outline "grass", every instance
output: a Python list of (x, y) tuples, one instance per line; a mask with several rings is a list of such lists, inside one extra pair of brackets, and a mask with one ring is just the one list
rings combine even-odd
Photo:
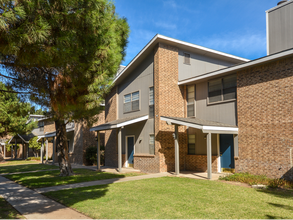
[(34, 161), (18, 160), (10, 160), (12, 161), (8, 161), (2, 162), (0, 163), (0, 167), (5, 166), (17, 165), (26, 164), (31, 164), (35, 163), (33, 164), (39, 163), (38, 161)]
[(45, 164), (27, 164), (29, 165), (25, 165), (7, 166), (0, 166), (0, 174), (7, 173), (25, 172), (29, 171), (42, 170), (46, 170), (59, 169), (57, 168), (59, 167)]
[(293, 218), (293, 196), (292, 192), (272, 190), (257, 190), (250, 188), (236, 186), (217, 181), (211, 181), (172, 177), (158, 178), (96, 186), (72, 189), (46, 193), (45, 195), (81, 212), (92, 218), (101, 219), (174, 219), (178, 218), (183, 219), (258, 219), (276, 218), (280, 219)]
[(231, 181), (235, 181), (250, 184), (248, 185), (252, 185), (261, 184), (266, 185), (272, 188), (277, 188), (277, 187), (290, 189), (291, 187), (293, 190), (293, 182), (287, 181), (283, 179), (271, 179), (264, 175), (254, 175), (247, 173), (235, 173), (237, 174), (230, 175), (223, 177), (220, 178), (220, 180)]
[(122, 178), (128, 176), (133, 176), (142, 175), (142, 173), (135, 173), (115, 174), (103, 172), (99, 172), (85, 169), (73, 169), (75, 175), (66, 177), (60, 177), (59, 174), (60, 174), (59, 170), (55, 171), (47, 171), (35, 173), (18, 174), (6, 175), (5, 177), (18, 183), (29, 188), (40, 188), (53, 186), (70, 184), (84, 182), (99, 180), (115, 178)]
[(5, 199), (0, 196), (0, 219), (23, 219), (24, 217), (17, 212), (9, 203), (5, 201)]

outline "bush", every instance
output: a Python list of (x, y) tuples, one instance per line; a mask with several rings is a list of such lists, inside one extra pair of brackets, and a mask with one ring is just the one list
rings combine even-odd
[(247, 173), (237, 173), (235, 174), (222, 177), (218, 178), (221, 180), (230, 181), (235, 181), (249, 184), (250, 185), (254, 185), (261, 184), (266, 185), (272, 188), (293, 188), (293, 182), (288, 181), (283, 179), (271, 179), (264, 175), (254, 175)]
[[(96, 165), (97, 163), (97, 147), (95, 146), (91, 146), (86, 149), (86, 151), (85, 156), (87, 164), (88, 165)], [(105, 147), (101, 145), (100, 147), (101, 165), (104, 165), (104, 151)]]
[[(41, 161), (41, 157), (29, 157), (25, 160), (37, 161)], [(52, 160), (52, 157), (48, 157), (48, 160)], [(44, 160), (46, 160), (46, 157), (43, 157)]]

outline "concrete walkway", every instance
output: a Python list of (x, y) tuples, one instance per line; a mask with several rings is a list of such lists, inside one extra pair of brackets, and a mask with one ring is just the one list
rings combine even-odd
[(48, 187), (36, 189), (34, 190), (39, 193), (44, 193), (49, 192), (62, 190), (66, 189), (70, 189), (84, 187), (99, 185), (103, 185), (108, 184), (123, 182), (139, 180), (145, 179), (156, 178), (167, 176), (168, 176), (171, 174), (166, 172), (167, 173), (160, 173), (144, 175), (128, 177), (121, 178), (117, 178), (101, 180), (85, 182), (78, 183), (65, 185), (56, 186), (50, 187)]
[(90, 218), (62, 205), (34, 191), (13, 182), (9, 180), (4, 177), (0, 176), (0, 195), (8, 202), (26, 218), (29, 219), (88, 219)]

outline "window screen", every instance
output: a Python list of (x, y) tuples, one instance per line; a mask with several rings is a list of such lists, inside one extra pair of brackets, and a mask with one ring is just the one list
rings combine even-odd
[(195, 116), (195, 86), (193, 85), (189, 86), (187, 86), (187, 117), (190, 117)]
[(154, 87), (150, 87), (149, 94), (149, 117), (152, 118), (154, 117)]
[(195, 134), (189, 134), (188, 137), (188, 154), (193, 155), (195, 155), (195, 141), (196, 139)]
[(184, 53), (184, 64), (190, 64), (190, 54), (186, 53)]
[(233, 76), (230, 76), (223, 78), (223, 100), (237, 99), (236, 98), (236, 75), (231, 75)]
[(154, 154), (155, 152), (155, 136), (152, 134), (151, 133), (149, 140), (149, 146), (150, 154)]

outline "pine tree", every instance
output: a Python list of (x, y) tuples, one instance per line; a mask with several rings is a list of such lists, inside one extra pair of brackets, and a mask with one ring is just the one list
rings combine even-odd
[(23, 94), (28, 94), (30, 99), (37, 104), (51, 109), (51, 117), (55, 120), (56, 134), (56, 143), (61, 176), (71, 175), (72, 171), (68, 156), (68, 151), (65, 122), (77, 121), (85, 121), (89, 125), (98, 120), (97, 116), (101, 109), (100, 105), (106, 93), (110, 88), (111, 81), (115, 75), (124, 56), (129, 30), (126, 19), (119, 17), (115, 12), (115, 8), (112, 2), (105, 0), (19, 0), (12, 1), (5, 0), (0, 0), (0, 58), (2, 66), (9, 73), (1, 75), (10, 81), (11, 86)]

